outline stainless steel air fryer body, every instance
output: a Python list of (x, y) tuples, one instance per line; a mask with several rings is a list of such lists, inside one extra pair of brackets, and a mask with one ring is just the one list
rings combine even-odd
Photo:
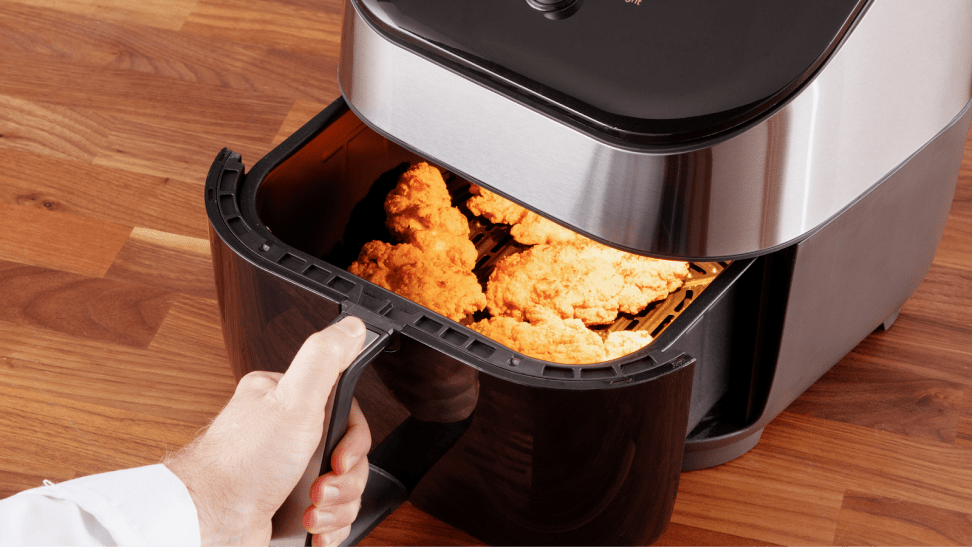
[[(347, 0), (339, 75), (342, 91), (352, 109), (372, 127), (468, 177), (579, 232), (618, 247), (655, 256), (710, 259), (760, 254), (801, 239), (850, 205), (926, 143), (962, 111), (972, 95), (972, 2), (951, 0), (935, 3), (935, 9), (906, 0), (813, 2), (813, 10), (843, 10), (851, 14), (844, 34), (836, 33), (833, 52), (821, 51), (820, 66), (788, 95), (780, 96), (756, 117), (695, 142), (657, 142), (642, 144), (565, 123), (549, 112), (526, 86), (482, 75), (493, 61), (477, 59), (433, 32), (402, 28), (417, 3)], [(669, 2), (650, 2), (635, 5), (616, 0), (586, 4), (567, 20), (547, 20), (519, 0), (485, 4), (534, 18), (532, 29), (580, 24), (589, 11), (613, 9), (622, 17), (652, 16), (650, 10)], [(733, 10), (766, 9), (777, 1), (732, 2)], [(678, 2), (701, 19), (710, 7), (694, 2)], [(679, 29), (688, 38), (673, 47), (690, 48), (699, 37), (691, 28)], [(659, 51), (679, 63), (679, 52)], [(604, 41), (615, 31), (604, 27)], [(740, 32), (727, 38), (748, 39)], [(575, 35), (564, 30), (564, 41)]]
[[(206, 200), (224, 337), (237, 377), (254, 370), (284, 370), (306, 336), (346, 313), (361, 317), (377, 339), (353, 377), (334, 393), (335, 409), (359, 399), (378, 443), (369, 457), (373, 469), (354, 537), (361, 537), (410, 493), (414, 505), (492, 544), (648, 544), (662, 533), (672, 512), (680, 470), (714, 466), (744, 454), (758, 442), (763, 427), (874, 329), (889, 326), (928, 271), (948, 216), (972, 112), (972, 2), (940, 0), (933, 10), (906, 0), (744, 0), (738, 2), (583, 0), (347, 0), (339, 74), (343, 96), (245, 172), (240, 156), (223, 149), (207, 177)], [(458, 181), (479, 183), (561, 224), (615, 247), (650, 255), (722, 264), (706, 290), (671, 304), (678, 311), (648, 346), (611, 362), (574, 366), (557, 365), (519, 354), (466, 327), (345, 271), (364, 242), (382, 237), (385, 195), (405, 164), (425, 158), (449, 170)], [(285, 544), (302, 541), (299, 521), (293, 537), (278, 536)], [(494, 246), (486, 239), (476, 244), (481, 256)], [(306, 494), (294, 491), (298, 514)]]

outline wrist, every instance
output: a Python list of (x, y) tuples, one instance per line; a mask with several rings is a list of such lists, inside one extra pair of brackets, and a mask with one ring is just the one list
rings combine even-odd
[(258, 514), (249, 501), (220, 486), (229, 483), (220, 480), (218, 467), (214, 465), (199, 465), (191, 453), (191, 446), (166, 459), (163, 464), (183, 482), (195, 506), (199, 525), (201, 545), (247, 545), (266, 544), (269, 540), (269, 518)]

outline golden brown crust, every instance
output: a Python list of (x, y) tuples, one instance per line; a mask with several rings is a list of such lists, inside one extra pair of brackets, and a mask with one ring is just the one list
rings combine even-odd
[(665, 298), (669, 292), (678, 288), (688, 273), (688, 263), (667, 261), (633, 255), (587, 240), (576, 240), (572, 242), (535, 246), (519, 254), (508, 257), (498, 263), (490, 276), (486, 294), (489, 311), (494, 316), (505, 316), (537, 323), (551, 316), (567, 319), (579, 319), (588, 325), (612, 323), (619, 311), (638, 313), (652, 301)]
[(394, 245), (379, 241), (373, 241), (364, 245), (357, 260), (348, 268), (350, 272), (457, 321), (485, 307), (485, 297), (476, 277), (453, 253), (422, 250), (411, 242)]
[(512, 202), (490, 191), (473, 184), (470, 189), (474, 196), (467, 200), (466, 205), (475, 215), (482, 216), (491, 222), (512, 225), (511, 234), (517, 242), (527, 245), (546, 244), (584, 239), (582, 236)]
[(420, 231), (428, 231), (468, 238), (469, 232), (468, 219), (456, 208), (451, 206), (451, 199), (444, 181), (439, 170), (425, 162), (421, 162), (411, 167), (401, 176), (397, 185), (386, 197), (384, 205), (387, 215), (386, 226), (401, 241), (409, 241), (412, 235)]
[(608, 334), (607, 338), (604, 342), (604, 348), (607, 360), (615, 359), (629, 354), (640, 349), (650, 343), (652, 339), (649, 332), (643, 331), (616, 331)]
[(564, 364), (583, 364), (599, 362), (606, 359), (602, 339), (576, 319), (562, 320), (555, 318), (533, 324), (508, 317), (493, 317), (473, 324), (471, 328), (519, 353), (539, 359)]
[(477, 257), (475, 246), (468, 238), (469, 230), (467, 218), (456, 208), (451, 206), (451, 199), (445, 183), (438, 169), (422, 161), (408, 169), (400, 178), (397, 185), (386, 197), (387, 226), (403, 243), (393, 245), (375, 240), (364, 245), (357, 260), (349, 267), (348, 271), (457, 321), (485, 307), (485, 298), (481, 286), (472, 271)]
[(629, 332), (623, 331), (610, 333), (605, 340), (585, 326), (581, 320), (550, 317), (537, 323), (522, 322), (509, 317), (493, 317), (473, 324), (471, 328), (520, 353), (535, 358), (563, 364), (591, 364), (619, 358), (643, 347), (651, 341), (649, 333), (642, 331)]

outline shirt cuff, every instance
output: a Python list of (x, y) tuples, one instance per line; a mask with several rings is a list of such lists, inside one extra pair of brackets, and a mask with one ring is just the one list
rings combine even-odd
[[(49, 543), (53, 540), (58, 543), (66, 539), (69, 543), (86, 544), (111, 540), (118, 545), (200, 545), (200, 533), (197, 512), (190, 495), (182, 481), (162, 464), (92, 475), (56, 484), (45, 481), (46, 486), (24, 491), (0, 503), (10, 506), (9, 518), (24, 512), (20, 520), (44, 522), (20, 522), (23, 534), (15, 534), (16, 530), (0, 530), (0, 540)], [(77, 516), (73, 519), (63, 519), (58, 516)], [(66, 526), (77, 530), (60, 530)], [(110, 538), (102, 537), (106, 531)]]
[(146, 466), (83, 477), (57, 485), (63, 488), (75, 488), (87, 490), (100, 495), (120, 516), (126, 520), (145, 545), (200, 545), (200, 531), (196, 508), (184, 483), (163, 464)]

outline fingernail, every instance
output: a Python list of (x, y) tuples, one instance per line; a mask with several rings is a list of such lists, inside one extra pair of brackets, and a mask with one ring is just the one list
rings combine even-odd
[(324, 534), (317, 534), (313, 536), (312, 540), (312, 544), (315, 546), (319, 547), (323, 547), (325, 543), (324, 542)]
[(365, 330), (364, 324), (359, 319), (348, 317), (337, 323), (336, 327), (349, 336), (358, 337), (363, 335)]
[(355, 456), (348, 456), (343, 459), (343, 468), (345, 472), (349, 471), (359, 462), (359, 457)]
[(324, 487), (323, 492), (323, 501), (332, 501), (338, 498), (339, 491), (336, 487), (328, 485)]
[(318, 527), (327, 525), (333, 522), (334, 518), (332, 513), (326, 513), (318, 511), (317, 514), (316, 524)]

